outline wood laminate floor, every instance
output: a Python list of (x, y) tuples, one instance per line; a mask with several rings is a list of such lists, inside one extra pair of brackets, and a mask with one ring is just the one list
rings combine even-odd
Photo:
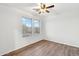
[(53, 42), (45, 40), (41, 40), (43, 41), (40, 41), (34, 44), (30, 47), (25, 49), (25, 50), (18, 53), (13, 56), (79, 56), (79, 48), (74, 47), (66, 45)]

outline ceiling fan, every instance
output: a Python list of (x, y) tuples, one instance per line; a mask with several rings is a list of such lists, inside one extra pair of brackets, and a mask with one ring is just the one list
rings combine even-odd
[(34, 10), (38, 12), (39, 14), (47, 12), (47, 13), (51, 12), (47, 9), (54, 8), (54, 5), (47, 6), (46, 4), (42, 3), (40, 3), (39, 8), (33, 9)]

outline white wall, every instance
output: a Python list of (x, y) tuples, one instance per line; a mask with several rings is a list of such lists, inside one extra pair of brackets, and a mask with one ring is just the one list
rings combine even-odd
[(0, 5), (0, 55), (2, 55), (8, 52), (21, 48), (27, 45), (31, 44), (40, 40), (43, 39), (43, 33), (41, 33), (41, 34), (37, 36), (27, 37), (23, 38), (21, 33), (21, 29), (20, 20), (22, 16), (30, 17), (31, 18), (36, 18), (34, 16), (28, 13), (24, 12), (20, 10), (15, 9), (7, 6)]
[[(60, 43), (69, 45), (79, 47), (79, 12), (78, 8), (73, 9), (75, 8), (71, 9), (72, 6), (72, 4), (70, 8), (69, 9), (71, 10), (67, 10), (67, 12), (65, 9), (65, 12), (63, 8), (60, 10), (63, 10), (64, 12), (59, 13), (61, 14), (53, 14), (53, 13), (48, 15), (47, 17), (46, 15), (45, 21), (46, 19), (46, 24), (45, 28), (46, 26), (46, 31), (47, 39), (51, 41), (54, 41)], [(61, 4), (61, 8), (63, 6), (64, 8), (63, 4)], [(77, 5), (76, 7), (78, 7)]]
[[(21, 12), (19, 19), (19, 21), (18, 19), (16, 26), (17, 24), (17, 27), (15, 31), (15, 42), (16, 46), (15, 44), (15, 49), (18, 49), (24, 47), (24, 46), (32, 44), (41, 40), (45, 37), (44, 34), (44, 25), (41, 17), (40, 19), (36, 14), (35, 16), (34, 12), (32, 16), (32, 12), (29, 16), (27, 13), (23, 13), (23, 14)], [(21, 16), (23, 16), (24, 14), (24, 16), (29, 17), (33, 19), (39, 19), (41, 22), (41, 33), (39, 35), (35, 35), (33, 34), (32, 36), (26, 37), (22, 37), (22, 29), (20, 20)], [(17, 15), (17, 17), (18, 17), (18, 16)]]
[[(15, 18), (16, 15), (17, 14), (12, 11), (8, 9), (1, 6), (0, 7), (0, 55), (5, 53), (9, 51), (14, 49), (14, 43), (15, 45), (14, 40), (14, 33), (13, 35), (14, 31), (14, 25), (16, 17)], [(11, 13), (13, 14), (10, 14)]]

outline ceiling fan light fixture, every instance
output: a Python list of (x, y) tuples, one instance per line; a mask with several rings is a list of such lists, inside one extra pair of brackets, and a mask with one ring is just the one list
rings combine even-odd
[(47, 6), (46, 4), (42, 3), (40, 3), (39, 8), (36, 9), (36, 12), (37, 10), (39, 14), (47, 12), (47, 13), (51, 12), (47, 9), (52, 8), (55, 6), (53, 5)]

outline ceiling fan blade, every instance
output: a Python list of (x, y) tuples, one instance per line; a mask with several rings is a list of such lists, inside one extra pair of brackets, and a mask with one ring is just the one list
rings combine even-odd
[(41, 14), (41, 12), (38, 13)]
[(40, 4), (41, 9), (43, 9), (47, 6), (45, 4), (41, 3), (41, 6)]
[(41, 9), (32, 9), (38, 11)]
[(48, 10), (44, 10), (48, 13), (50, 12)]
[(54, 5), (53, 5), (46, 7), (47, 9), (50, 8), (54, 7)]

